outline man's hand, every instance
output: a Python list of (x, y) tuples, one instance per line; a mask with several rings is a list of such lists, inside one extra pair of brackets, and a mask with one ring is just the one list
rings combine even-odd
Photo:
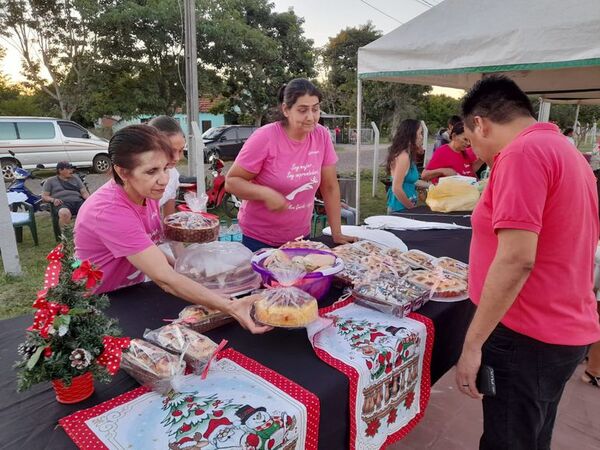
[(242, 327), (254, 334), (261, 334), (271, 330), (273, 327), (261, 325), (258, 325), (251, 316), (251, 310), (254, 303), (259, 299), (259, 295), (252, 295), (238, 299), (231, 300), (231, 304), (228, 312), (239, 322)]
[(270, 211), (279, 212), (287, 210), (288, 206), (288, 202), (284, 196), (280, 193), (272, 189), (268, 189), (264, 198), (264, 202), (267, 207)]
[(54, 206), (58, 207), (59, 206), (63, 204), (63, 201), (59, 199), (55, 198), (54, 198), (53, 202), (52, 202)]
[(481, 365), (481, 348), (475, 349), (471, 349), (463, 348), (463, 351), (456, 366), (456, 383), (459, 390), (464, 394), (476, 399), (481, 399), (482, 396), (477, 389), (476, 384), (476, 380), (477, 374)]
[(349, 236), (341, 234), (337, 234), (332, 236), (334, 243), (339, 244), (345, 244), (354, 242), (358, 241), (358, 238), (353, 236)]

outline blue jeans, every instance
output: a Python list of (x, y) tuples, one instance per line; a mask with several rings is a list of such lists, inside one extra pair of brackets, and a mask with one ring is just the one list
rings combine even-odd
[(547, 344), (511, 330), (499, 323), (482, 348), (482, 363), (494, 368), (497, 395), (493, 397), (484, 396), (483, 401), (484, 431), (480, 441), (480, 449), (489, 450), (550, 450), (552, 433), (558, 405), (565, 385), (585, 355), (588, 346), (571, 346)]
[(273, 248), (273, 246), (265, 243), (253, 238), (243, 235), (242, 238), (242, 244), (252, 251), (253, 252), (255, 252), (263, 248)]

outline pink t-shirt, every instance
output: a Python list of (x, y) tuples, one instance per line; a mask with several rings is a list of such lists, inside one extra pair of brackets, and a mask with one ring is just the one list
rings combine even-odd
[[(431, 170), (443, 168), (453, 168), (458, 175), (473, 177), (476, 176), (473, 168), (473, 164), (477, 159), (477, 157), (469, 146), (464, 152), (457, 153), (447, 144), (445, 144), (436, 149), (431, 159), (427, 165), (425, 170)], [(438, 183), (439, 177), (432, 179), (432, 183)]]
[(566, 345), (586, 345), (600, 340), (600, 327), (593, 287), (594, 258), (599, 235), (598, 202), (595, 178), (588, 163), (575, 147), (566, 141), (556, 126), (548, 123), (538, 123), (526, 129), (500, 153), (495, 160), (488, 184), (472, 216), (473, 233), (470, 250), (469, 271), (469, 294), (474, 303), (479, 303), (485, 279), (497, 249), (497, 231), (501, 229), (527, 230), (538, 234), (537, 254), (534, 267), (521, 291), (501, 322), (510, 329), (546, 343)]
[(322, 167), (337, 163), (337, 156), (326, 128), (319, 125), (302, 141), (295, 141), (289, 138), (279, 121), (262, 127), (253, 133), (244, 145), (235, 162), (249, 172), (256, 174), (253, 183), (272, 188), (288, 198), (290, 208), (284, 212), (271, 212), (262, 201), (243, 201), (238, 215), (239, 223), (245, 235), (274, 246), (280, 245), (290, 240), (308, 235), (313, 211), (315, 194), (320, 184)]
[(111, 180), (94, 192), (79, 210), (75, 224), (74, 233), (75, 251), (78, 258), (82, 260), (89, 260), (100, 268), (103, 272), (102, 282), (96, 292), (101, 293), (142, 282), (146, 276), (128, 261), (127, 257), (141, 252), (161, 240), (162, 228), (158, 202), (147, 198), (145, 207), (135, 204), (127, 196), (122, 187)]

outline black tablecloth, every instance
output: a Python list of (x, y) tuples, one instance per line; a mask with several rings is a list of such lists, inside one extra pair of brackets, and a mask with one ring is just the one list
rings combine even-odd
[[(119, 372), (110, 384), (96, 384), (96, 392), (87, 400), (75, 405), (61, 405), (54, 400), (52, 387), (47, 382), (21, 394), (16, 394), (15, 373), (11, 366), (17, 358), (16, 347), (23, 340), (24, 329), (32, 323), (31, 315), (0, 321), (0, 393), (2, 400), (0, 414), (0, 449), (66, 449), (75, 447), (63, 430), (56, 426), (58, 419), (81, 409), (88, 408), (112, 398), (137, 386), (136, 382), (123, 372)], [(234, 323), (206, 333), (216, 341), (226, 337), (230, 346), (290, 379), (319, 396), (321, 408), (319, 448), (325, 450), (346, 449), (348, 445), (349, 389), (346, 377), (317, 358), (311, 347), (304, 330), (291, 331), (278, 329), (263, 335), (251, 335)], [(112, 294), (109, 314), (119, 318), (124, 334), (133, 337), (140, 337), (145, 328), (155, 328), (164, 325), (163, 318), (174, 318), (187, 303), (163, 292), (153, 282), (120, 290)], [(469, 300), (457, 303), (428, 303), (418, 312), (432, 319), (435, 327), (435, 337), (431, 368), (432, 382), (436, 381), (454, 365), (459, 355), (466, 330), (474, 309)], [(448, 256), (467, 261), (471, 230), (432, 230), (413, 232), (394, 232), (411, 248), (417, 248), (437, 256)], [(331, 304), (341, 292), (334, 289), (321, 306)], [(435, 221), (456, 221), (454, 217), (436, 217)]]

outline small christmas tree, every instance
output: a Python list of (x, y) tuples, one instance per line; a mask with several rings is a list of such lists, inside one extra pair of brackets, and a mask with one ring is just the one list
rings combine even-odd
[(61, 380), (68, 387), (71, 383), (73, 378), (90, 371), (97, 381), (107, 382), (118, 369), (122, 352), (129, 344), (129, 338), (116, 338), (120, 333), (116, 320), (110, 318), (102, 312), (109, 306), (108, 298), (103, 295), (94, 295), (91, 291), (101, 279), (103, 273), (98, 270), (88, 261), (80, 261), (74, 256), (71, 230), (65, 230), (62, 241), (47, 257), (49, 264), (46, 271), (44, 289), (40, 291), (33, 305), (36, 310), (33, 325), (27, 329), (25, 342), (19, 345), (18, 351), (23, 358), (14, 365), (19, 370), (17, 387), (19, 391), (27, 390), (33, 385), (44, 381)]

